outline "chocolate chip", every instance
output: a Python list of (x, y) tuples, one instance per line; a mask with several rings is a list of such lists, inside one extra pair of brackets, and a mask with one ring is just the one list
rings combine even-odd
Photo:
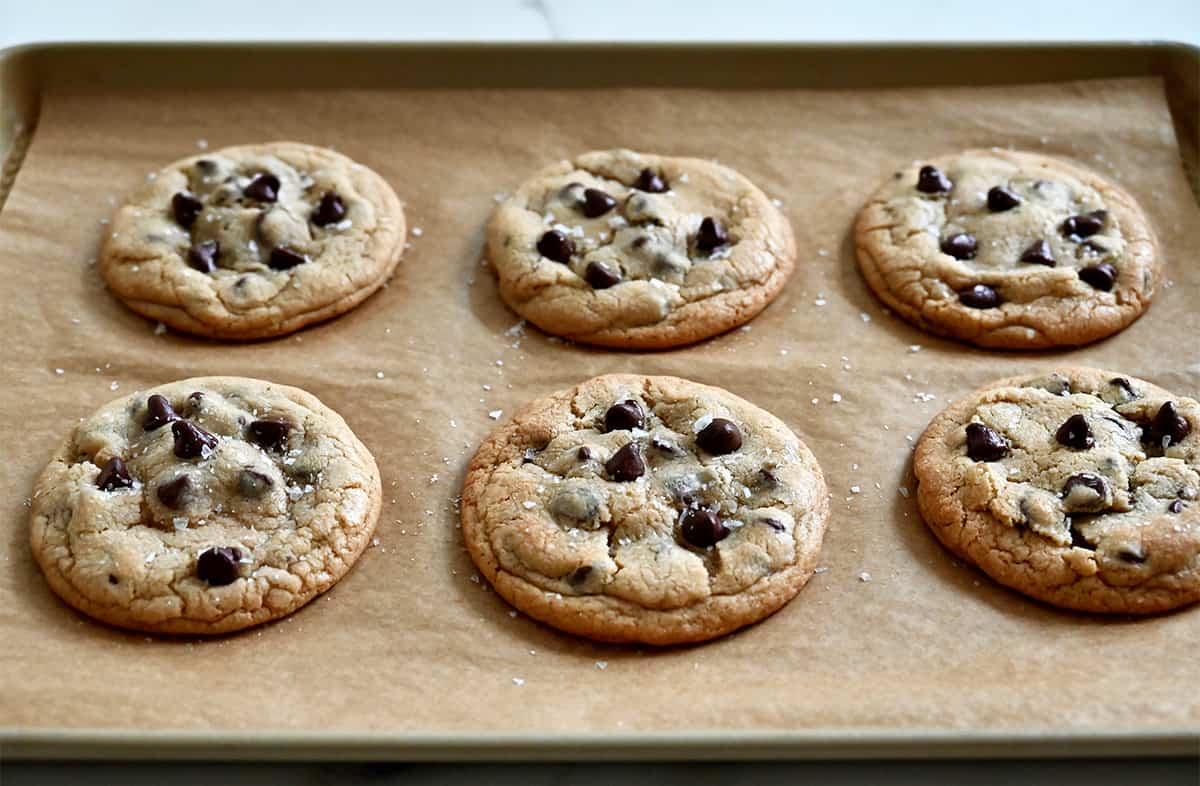
[(1123, 546), (1116, 554), (1117, 558), (1124, 562), (1131, 564), (1142, 564), (1147, 560), (1141, 546)]
[(618, 273), (614, 273), (605, 263), (594, 261), (588, 264), (586, 269), (584, 279), (595, 289), (607, 289), (621, 282), (622, 278)]
[(191, 245), (187, 253), (187, 261), (190, 267), (204, 273), (212, 273), (216, 268), (215, 262), (219, 255), (219, 243), (214, 239)]
[(1167, 507), (1167, 509), (1170, 513), (1177, 514), (1181, 512), (1185, 507), (1184, 503), (1180, 500), (1176, 499), (1171, 502)]
[(966, 427), (966, 436), (967, 454), (972, 460), (989, 462), (1001, 459), (1008, 455), (1010, 451), (1009, 443), (999, 434), (984, 424), (971, 422)]
[(987, 193), (987, 204), (990, 211), (995, 212), (1004, 212), (1012, 209), (1020, 205), (1022, 201), (1020, 197), (1014, 192), (1003, 186), (993, 186)]
[(567, 579), (568, 583), (575, 585), (580, 585), (587, 581), (593, 571), (592, 565), (584, 565), (575, 569), (568, 574)]
[(586, 462), (593, 459), (593, 454), (591, 450), (588, 446), (580, 446), (576, 452), (577, 459), (582, 462)]
[(778, 477), (771, 469), (764, 467), (759, 470), (757, 481), (759, 485), (770, 486), (775, 486), (778, 482)]
[(595, 218), (603, 215), (610, 211), (617, 203), (616, 199), (604, 191), (593, 188), (588, 188), (584, 191), (581, 209), (585, 216), (589, 218)]
[(1128, 379), (1121, 377), (1110, 379), (1109, 384), (1122, 388), (1127, 393), (1130, 398), (1137, 398), (1139, 394), (1134, 390), (1131, 383)]
[(201, 391), (195, 391), (189, 395), (187, 401), (188, 407), (188, 411), (194, 414), (202, 410), (204, 395)]
[(203, 208), (203, 203), (189, 192), (179, 192), (172, 197), (172, 209), (175, 221), (184, 228), (190, 228), (195, 222)]
[(658, 436), (655, 436), (650, 439), (650, 446), (660, 452), (670, 456), (682, 455), (682, 450), (674, 443)]
[(1094, 550), (1095, 544), (1090, 541), (1072, 524), (1069, 530), (1071, 538), (1071, 543), (1072, 547)]
[(729, 236), (722, 224), (710, 217), (705, 217), (701, 223), (696, 238), (697, 249), (710, 252), (729, 243)]
[(785, 526), (780, 520), (769, 518), (763, 518), (758, 521), (767, 526), (776, 532), (783, 532), (787, 529)]
[(1088, 472), (1071, 475), (1066, 481), (1063, 488), (1062, 496), (1068, 509), (1076, 510), (1085, 509), (1095, 509), (1102, 505), (1108, 493), (1107, 484), (1101, 476)]
[(686, 541), (700, 548), (709, 548), (729, 535), (730, 531), (715, 513), (702, 509), (690, 509), (683, 514), (681, 522), (681, 534)]
[(943, 239), (940, 245), (942, 252), (960, 260), (968, 260), (974, 258), (977, 248), (977, 239), (969, 233), (959, 233)]
[(1181, 442), (1191, 431), (1190, 421), (1179, 413), (1174, 401), (1167, 401), (1162, 404), (1148, 427), (1143, 431), (1143, 440), (1159, 446), (1166, 447)]
[(554, 261), (567, 264), (575, 250), (573, 241), (559, 230), (550, 230), (543, 234), (537, 244), (537, 250), (543, 256)]
[(119, 578), (115, 575), (110, 573), (108, 576), (109, 583), (115, 585), (119, 583)]
[(1097, 216), (1097, 211), (1090, 214), (1077, 215), (1069, 217), (1062, 223), (1061, 228), (1062, 233), (1069, 238), (1076, 240), (1084, 239), (1096, 234), (1103, 229), (1106, 212), (1101, 216)]
[(632, 187), (645, 192), (656, 193), (661, 193), (667, 191), (668, 187), (666, 183), (660, 175), (649, 168), (645, 168), (640, 172), (639, 176)]
[(927, 164), (920, 169), (916, 188), (921, 192), (930, 194), (945, 193), (951, 190), (953, 183), (937, 168)]
[(997, 291), (988, 285), (977, 284), (957, 292), (960, 302), (969, 308), (984, 309), (994, 308), (1000, 305), (1001, 299)]
[(329, 191), (324, 193), (316, 209), (313, 213), (311, 219), (316, 226), (322, 227), (342, 221), (347, 213), (340, 195), (333, 191)]
[(165, 507), (172, 510), (179, 510), (183, 505), (185, 496), (191, 485), (191, 481), (189, 475), (181, 475), (173, 480), (162, 484), (156, 489), (156, 496)]
[(174, 453), (177, 457), (186, 459), (193, 458), (207, 458), (216, 446), (218, 441), (216, 436), (189, 422), (177, 419), (172, 425), (172, 431), (174, 438)]
[(627, 400), (610, 406), (604, 416), (604, 431), (609, 432), (619, 430), (630, 430), (644, 427), (644, 413), (641, 406), (635, 400)]
[(155, 394), (149, 397), (147, 401), (147, 415), (143, 421), (143, 430), (148, 431), (153, 431), (171, 422), (179, 420), (179, 417), (168, 400), (163, 395)]
[(1115, 268), (1106, 262), (1082, 268), (1078, 272), (1079, 278), (1094, 288), (1103, 291), (1110, 291), (1114, 285), (1117, 275)]
[(238, 475), (238, 486), (240, 494), (249, 499), (257, 499), (267, 492), (274, 484), (270, 477), (260, 472), (250, 469), (243, 469)]
[(1057, 442), (1067, 447), (1083, 450), (1091, 448), (1094, 444), (1094, 437), (1086, 418), (1081, 414), (1076, 414), (1069, 417), (1059, 428), (1056, 433)]
[(723, 418), (714, 418), (697, 435), (697, 444), (707, 452), (713, 455), (724, 455), (738, 450), (742, 446), (743, 440), (739, 427), (731, 421)]
[(257, 420), (250, 423), (247, 428), (249, 439), (264, 449), (282, 452), (286, 449), (291, 426), (290, 422), (279, 420)]
[(195, 164), (198, 170), (205, 175), (211, 175), (217, 170), (217, 166), (215, 162), (210, 159), (200, 159), (195, 162)]
[(228, 585), (238, 579), (238, 564), (241, 558), (241, 551), (234, 547), (214, 547), (206, 550), (200, 554), (197, 563), (197, 576), (211, 585), (218, 586)]
[(268, 263), (269, 267), (276, 270), (287, 270), (308, 262), (307, 257), (285, 246), (276, 246), (271, 251)]
[(615, 452), (605, 464), (606, 471), (613, 480), (621, 482), (627, 482), (635, 480), (645, 474), (645, 465), (637, 442), (630, 442)]
[(269, 173), (260, 173), (252, 179), (243, 191), (244, 195), (259, 202), (273, 203), (277, 201), (280, 184), (278, 177)]
[(97, 478), (96, 483), (99, 488), (104, 491), (111, 491), (121, 488), (130, 488), (133, 484), (133, 480), (128, 471), (124, 461), (115, 456), (108, 459)]
[(1045, 240), (1038, 240), (1031, 244), (1021, 255), (1020, 261), (1030, 263), (1042, 265), (1049, 267), (1055, 267), (1056, 263), (1049, 245)]

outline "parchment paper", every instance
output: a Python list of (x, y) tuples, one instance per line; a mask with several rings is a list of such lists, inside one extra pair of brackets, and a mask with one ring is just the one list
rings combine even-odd
[[(52, 92), (44, 97), (39, 127), (0, 222), (2, 350), (0, 498), (0, 724), (6, 727), (180, 730), (299, 730), (541, 733), (798, 729), (1195, 729), (1200, 723), (1200, 608), (1148, 619), (1109, 619), (1057, 611), (1012, 593), (950, 557), (927, 532), (910, 497), (910, 448), (929, 418), (953, 399), (995, 377), (1078, 362), (1116, 368), (1188, 395), (1200, 394), (1197, 205), (1185, 182), (1160, 83), (1138, 80), (1017, 87), (830, 92), (807, 90), (509, 90)], [(454, 502), (467, 458), (495, 422), (531, 398), (602, 372), (672, 373), (723, 386), (774, 412), (795, 429), (819, 457), (835, 499), (820, 573), (791, 605), (760, 625), (704, 646), (666, 650), (601, 645), (557, 633), (510, 611), (478, 578), (462, 545)], [(149, 638), (100, 626), (67, 609), (46, 587), (28, 552), (27, 497), (47, 457), (76, 421), (116, 395), (201, 373), (251, 375), (307, 388), (343, 414), (377, 457), (386, 490), (377, 544), (333, 591), (278, 624), (215, 640)], [(1149, 211), (1165, 245), (1172, 280), (1143, 319), (1114, 338), (1083, 350), (1036, 354), (987, 352), (923, 334), (887, 314), (859, 279), (849, 233), (856, 210), (878, 182), (903, 161), (988, 144), (1044, 151), (1094, 167), (1127, 186)], [(647, 354), (589, 350), (517, 330), (480, 261), (483, 227), (496, 197), (551, 160), (611, 145), (715, 158), (740, 170), (782, 202), (799, 238), (799, 270), (780, 298), (749, 327), (684, 350)], [(244, 346), (156, 332), (107, 293), (91, 263), (114, 206), (155, 168), (208, 147), (290, 138), (336, 148), (379, 171), (407, 202), (413, 244), (391, 285), (354, 312), (289, 338)]]

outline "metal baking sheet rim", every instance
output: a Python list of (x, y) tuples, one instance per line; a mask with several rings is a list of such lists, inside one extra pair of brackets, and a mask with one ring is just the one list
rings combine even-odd
[[(375, 732), (213, 732), (81, 729), (36, 729), (0, 727), (0, 759), (73, 759), (295, 761), (339, 760), (574, 761), (585, 759), (661, 760), (905, 758), (1159, 756), (1200, 755), (1200, 728), (1166, 728), (1154, 731), (1110, 729), (1028, 729), (997, 731), (935, 728), (895, 729), (822, 729), (779, 731), (704, 731), (671, 733), (515, 734), (474, 733), (444, 734)], [(1196, 107), (1200, 105), (1200, 47), (1170, 42), (1109, 44), (1059, 43), (779, 44), (332, 44), (306, 43), (34, 44), (0, 51), (0, 208), (19, 171), (23, 155), (35, 131), (46, 58), (88, 58), (103, 52), (115, 69), (122, 52), (156, 56), (169, 52), (269, 52), (398, 53), (447, 58), (461, 52), (541, 53), (547, 50), (701, 55), (711, 51), (814, 56), (885, 52), (893, 57), (969, 51), (974, 47), (1026, 55), (1076, 53), (1092, 56), (1125, 52), (1160, 55), (1158, 74), (1177, 79), (1175, 99), (1184, 101), (1185, 117), (1180, 142), (1187, 166), (1197, 161)], [(1143, 59), (1125, 75), (1153, 74)], [(1196, 190), (1197, 171), (1188, 172)], [(1087, 78), (1086, 68), (1073, 78)]]

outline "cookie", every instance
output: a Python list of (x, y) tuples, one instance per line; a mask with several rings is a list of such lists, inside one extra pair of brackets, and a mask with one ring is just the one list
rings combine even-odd
[(497, 207), (487, 227), (486, 255), (498, 276), (500, 295), (514, 311), (543, 330), (582, 343), (619, 348), (658, 349), (689, 344), (723, 332), (753, 319), (780, 291), (794, 270), (796, 250), (790, 223), (760, 190), (737, 172), (712, 161), (615, 151), (592, 152), (547, 167)]
[(1061, 607), (1092, 612), (1157, 613), (1200, 600), (1200, 403), (1130, 376), (1088, 368), (1069, 368), (1049, 374), (999, 380), (955, 403), (934, 418), (917, 444), (914, 461), (920, 510), (927, 524), (948, 548), (1001, 583), (1030, 596)]
[(214, 634), (231, 632), (287, 615), (336, 583), (357, 560), (371, 538), (381, 506), (381, 485), (374, 459), (339, 416), (306, 391), (253, 379), (211, 376), (178, 381), (114, 400), (77, 426), (40, 476), (32, 500), (31, 550), (53, 590), (77, 610), (111, 625), (157, 633)]
[(767, 617), (792, 599), (814, 573), (828, 516), (827, 492), (821, 471), (810, 450), (777, 418), (726, 391), (671, 376), (606, 375), (535, 401), (486, 439), (470, 463), (463, 486), (461, 514), (465, 543), (477, 566), (502, 597), (528, 615), (564, 631), (601, 640), (667, 645), (711, 639)]
[(1077, 166), (1042, 155), (995, 149), (971, 151), (915, 164), (889, 178), (862, 209), (854, 231), (861, 274), (880, 299), (903, 318), (927, 331), (968, 341), (983, 347), (1022, 349), (1085, 344), (1117, 332), (1138, 318), (1150, 303), (1162, 273), (1162, 255), (1147, 217), (1129, 194), (1105, 178)]
[(99, 269), (110, 290), (132, 310), (181, 331), (216, 338), (250, 340), (282, 335), (349, 311), (383, 285), (397, 265), (406, 239), (403, 208), (390, 186), (373, 171), (333, 151), (290, 141), (228, 148), (179, 161), (162, 170), (116, 212), (99, 259)]

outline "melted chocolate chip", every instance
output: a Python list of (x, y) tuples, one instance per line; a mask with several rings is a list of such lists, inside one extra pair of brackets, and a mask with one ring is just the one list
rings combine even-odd
[[(1101, 476), (1088, 472), (1071, 475), (1066, 481), (1063, 488), (1062, 496), (1065, 501), (1073, 503), (1071, 507), (1076, 509), (1087, 508), (1094, 508), (1101, 504), (1107, 495), (1107, 483)], [(1088, 499), (1095, 494), (1096, 500)]]
[(279, 420), (257, 420), (250, 423), (247, 427), (248, 436), (250, 440), (264, 449), (282, 452), (287, 448), (288, 437), (291, 427), (290, 422)]
[(187, 261), (190, 267), (204, 273), (212, 273), (216, 268), (215, 262), (219, 255), (219, 243), (215, 240), (208, 240), (192, 245), (187, 252)]
[(723, 418), (714, 418), (697, 435), (697, 444), (707, 452), (713, 455), (724, 455), (738, 450), (742, 446), (743, 440), (739, 427), (731, 421)]
[(1008, 455), (1010, 451), (1009, 444), (1000, 434), (983, 424), (973, 422), (966, 425), (966, 436), (967, 454), (972, 460), (989, 462), (1001, 459)]
[(1014, 192), (1003, 186), (993, 186), (987, 193), (987, 204), (990, 211), (995, 212), (1004, 212), (1019, 206), (1022, 202), (1021, 198)]
[(1090, 541), (1072, 524), (1069, 531), (1071, 538), (1071, 543), (1072, 547), (1094, 550), (1095, 544)]
[(988, 285), (977, 284), (957, 292), (960, 302), (969, 308), (986, 309), (998, 307), (1001, 303), (1001, 299), (997, 291)]
[(585, 583), (593, 572), (593, 567), (590, 565), (584, 565), (575, 569), (568, 574), (567, 579), (568, 583), (576, 586)]
[(1082, 240), (1096, 234), (1102, 230), (1104, 225), (1104, 217), (1093, 213), (1073, 216), (1066, 219), (1061, 226), (1061, 231), (1066, 237), (1076, 240)]
[(177, 457), (185, 459), (196, 458), (207, 458), (216, 446), (218, 441), (216, 436), (189, 422), (177, 419), (172, 425), (172, 431), (174, 438), (174, 453)]
[(614, 273), (606, 264), (600, 262), (594, 261), (588, 264), (585, 273), (584, 277), (588, 284), (595, 289), (606, 289), (616, 285), (622, 281), (621, 277), (618, 273)]
[(700, 548), (709, 548), (729, 535), (729, 530), (716, 514), (708, 510), (700, 509), (690, 509), (683, 514), (681, 522), (681, 534), (688, 543)]
[(933, 194), (950, 192), (952, 186), (951, 181), (937, 168), (927, 164), (920, 169), (916, 189), (924, 193)]
[(243, 193), (246, 197), (260, 202), (273, 203), (277, 201), (280, 184), (278, 177), (269, 173), (260, 173), (244, 188)]
[(1094, 288), (1106, 292), (1111, 290), (1115, 282), (1117, 275), (1115, 268), (1106, 262), (1081, 268), (1078, 272), (1079, 278)]
[(203, 203), (189, 192), (178, 192), (172, 198), (172, 211), (176, 223), (185, 228), (190, 228), (195, 222), (203, 208)]
[(1162, 404), (1150, 424), (1143, 432), (1143, 441), (1159, 446), (1166, 447), (1181, 442), (1191, 431), (1190, 422), (1178, 412), (1177, 405), (1172, 401), (1167, 401)]
[(99, 488), (104, 491), (111, 491), (121, 488), (130, 488), (133, 484), (133, 480), (124, 462), (121, 458), (115, 456), (108, 459), (97, 478), (96, 483)]
[(660, 175), (649, 168), (645, 168), (640, 172), (639, 176), (632, 187), (645, 192), (656, 193), (661, 193), (667, 191), (668, 187), (666, 183)]
[(143, 430), (148, 431), (153, 431), (171, 422), (179, 420), (179, 417), (168, 400), (163, 395), (155, 394), (149, 397), (147, 401), (147, 415), (143, 421)]
[(543, 234), (537, 244), (537, 251), (543, 256), (556, 262), (567, 264), (575, 250), (573, 241), (559, 230), (550, 230)]
[(593, 454), (591, 450), (588, 446), (580, 446), (576, 452), (577, 459), (581, 462), (586, 462), (593, 459)]
[(156, 491), (157, 498), (167, 509), (178, 510), (184, 505), (185, 497), (191, 486), (191, 481), (189, 475), (181, 475), (173, 480), (159, 485)]
[(1167, 507), (1167, 509), (1170, 513), (1177, 514), (1181, 512), (1185, 507), (1184, 503), (1180, 500), (1176, 499), (1171, 502)]
[(1043, 265), (1049, 267), (1055, 267), (1056, 263), (1049, 245), (1045, 240), (1038, 240), (1025, 249), (1020, 258), (1020, 261), (1035, 264)]
[(642, 476), (645, 472), (645, 465), (637, 442), (630, 442), (615, 452), (605, 464), (606, 471), (612, 480), (620, 482), (630, 482)]
[(1083, 450), (1091, 448), (1094, 444), (1094, 437), (1086, 418), (1081, 414), (1076, 414), (1069, 417), (1059, 428), (1056, 433), (1057, 442), (1067, 447)]
[(110, 573), (108, 576), (109, 583), (115, 585), (119, 583), (119, 578), (115, 575)]
[(631, 430), (636, 428), (641, 429), (644, 425), (644, 413), (641, 406), (635, 400), (628, 400), (612, 405), (604, 414), (604, 431), (609, 432), (619, 430)]
[(187, 403), (189, 412), (193, 414), (200, 412), (203, 406), (204, 394), (198, 390), (188, 395)]
[(587, 188), (584, 192), (581, 207), (583, 214), (588, 218), (595, 218), (603, 215), (610, 211), (617, 203), (616, 199), (604, 191), (593, 188)]
[(703, 251), (710, 252), (729, 243), (729, 237), (727, 232), (720, 222), (710, 217), (705, 217), (701, 223), (696, 238), (696, 247)]
[(287, 270), (308, 262), (307, 257), (285, 246), (277, 246), (272, 249), (269, 257), (268, 266), (275, 270)]
[(241, 558), (241, 551), (235, 547), (214, 547), (206, 550), (200, 554), (197, 563), (197, 576), (211, 585), (220, 586), (231, 584), (238, 578), (238, 564)]
[(238, 488), (241, 495), (249, 499), (256, 499), (264, 495), (274, 484), (270, 477), (260, 472), (250, 469), (243, 469), (238, 475)]
[(1130, 398), (1137, 398), (1139, 395), (1133, 388), (1131, 383), (1128, 379), (1121, 377), (1110, 379), (1109, 384), (1122, 388), (1127, 393)]
[(1147, 560), (1144, 552), (1140, 546), (1124, 546), (1116, 554), (1117, 558), (1126, 563), (1138, 565), (1142, 564)]
[(333, 191), (329, 191), (324, 193), (316, 209), (313, 213), (311, 219), (316, 226), (322, 227), (337, 223), (343, 220), (346, 214), (346, 209), (340, 195)]
[(969, 260), (974, 258), (977, 248), (977, 239), (969, 233), (959, 233), (948, 237), (941, 241), (940, 247), (943, 252), (959, 260)]

